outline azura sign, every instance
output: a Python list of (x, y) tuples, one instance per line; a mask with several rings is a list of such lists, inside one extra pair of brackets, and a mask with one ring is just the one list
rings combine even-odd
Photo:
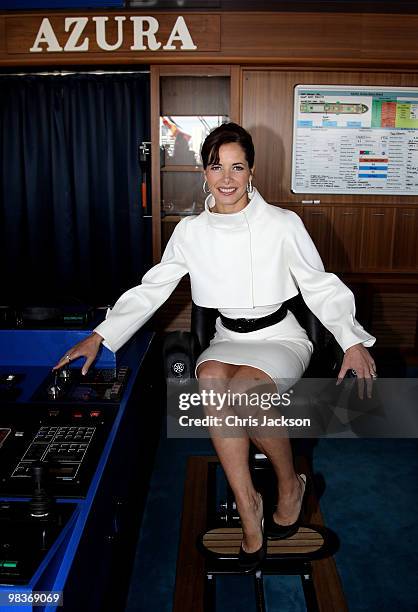
[[(172, 28), (164, 34), (160, 32), (160, 24), (157, 18), (150, 16), (95, 16), (91, 17), (79, 16), (64, 17), (63, 31), (57, 32), (49, 18), (43, 18), (32, 45), (29, 49), (30, 53), (59, 52), (89, 52), (93, 47), (98, 50), (113, 52), (123, 48), (132, 51), (194, 51), (199, 49), (193, 40), (185, 20), (183, 16), (178, 16)], [(128, 36), (129, 42), (125, 41)]]

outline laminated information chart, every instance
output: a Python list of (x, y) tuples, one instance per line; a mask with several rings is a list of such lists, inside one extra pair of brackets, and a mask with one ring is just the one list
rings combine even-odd
[(295, 86), (294, 106), (294, 121), (292, 163), (292, 191), (296, 193), (374, 194), (411, 195), (418, 194), (418, 89), (410, 88), (327, 86)]

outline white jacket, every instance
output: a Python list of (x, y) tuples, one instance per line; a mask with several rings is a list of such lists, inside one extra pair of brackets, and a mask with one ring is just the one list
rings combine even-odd
[(366, 346), (374, 345), (375, 339), (356, 321), (354, 296), (338, 277), (325, 271), (317, 250), (298, 215), (293, 212), (269, 205), (255, 189), (254, 195), (242, 211), (232, 214), (220, 214), (209, 212), (214, 200), (211, 195), (207, 198), (204, 212), (197, 216), (186, 217), (178, 223), (167, 245), (160, 263), (151, 268), (143, 277), (142, 284), (125, 292), (107, 313), (105, 321), (94, 330), (105, 338), (104, 344), (113, 351), (117, 351), (155, 312), (167, 299), (185, 274), (189, 273), (193, 300), (197, 305), (216, 308), (250, 308), (280, 303), (296, 295), (299, 288), (307, 305), (336, 339), (344, 351), (354, 344), (361, 343)]

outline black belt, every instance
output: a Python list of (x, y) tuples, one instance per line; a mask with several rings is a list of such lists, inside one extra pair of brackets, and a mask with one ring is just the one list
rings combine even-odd
[(221, 321), (225, 328), (229, 329), (229, 330), (241, 333), (246, 333), (259, 330), (277, 323), (284, 319), (287, 313), (287, 306), (283, 303), (278, 310), (266, 316), (258, 318), (248, 319), (242, 318), (234, 319), (223, 316), (225, 315), (220, 314)]

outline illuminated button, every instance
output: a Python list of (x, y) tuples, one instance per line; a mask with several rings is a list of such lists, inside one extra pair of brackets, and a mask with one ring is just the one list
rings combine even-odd
[(17, 566), (17, 561), (4, 561), (3, 563), (3, 567), (8, 568), (16, 568)]
[(100, 416), (101, 415), (101, 411), (99, 410), (93, 410), (95, 411), (90, 411), (90, 417), (96, 417), (96, 418)]
[(83, 413), (81, 412), (73, 412), (72, 416), (75, 418), (81, 418), (83, 417)]

